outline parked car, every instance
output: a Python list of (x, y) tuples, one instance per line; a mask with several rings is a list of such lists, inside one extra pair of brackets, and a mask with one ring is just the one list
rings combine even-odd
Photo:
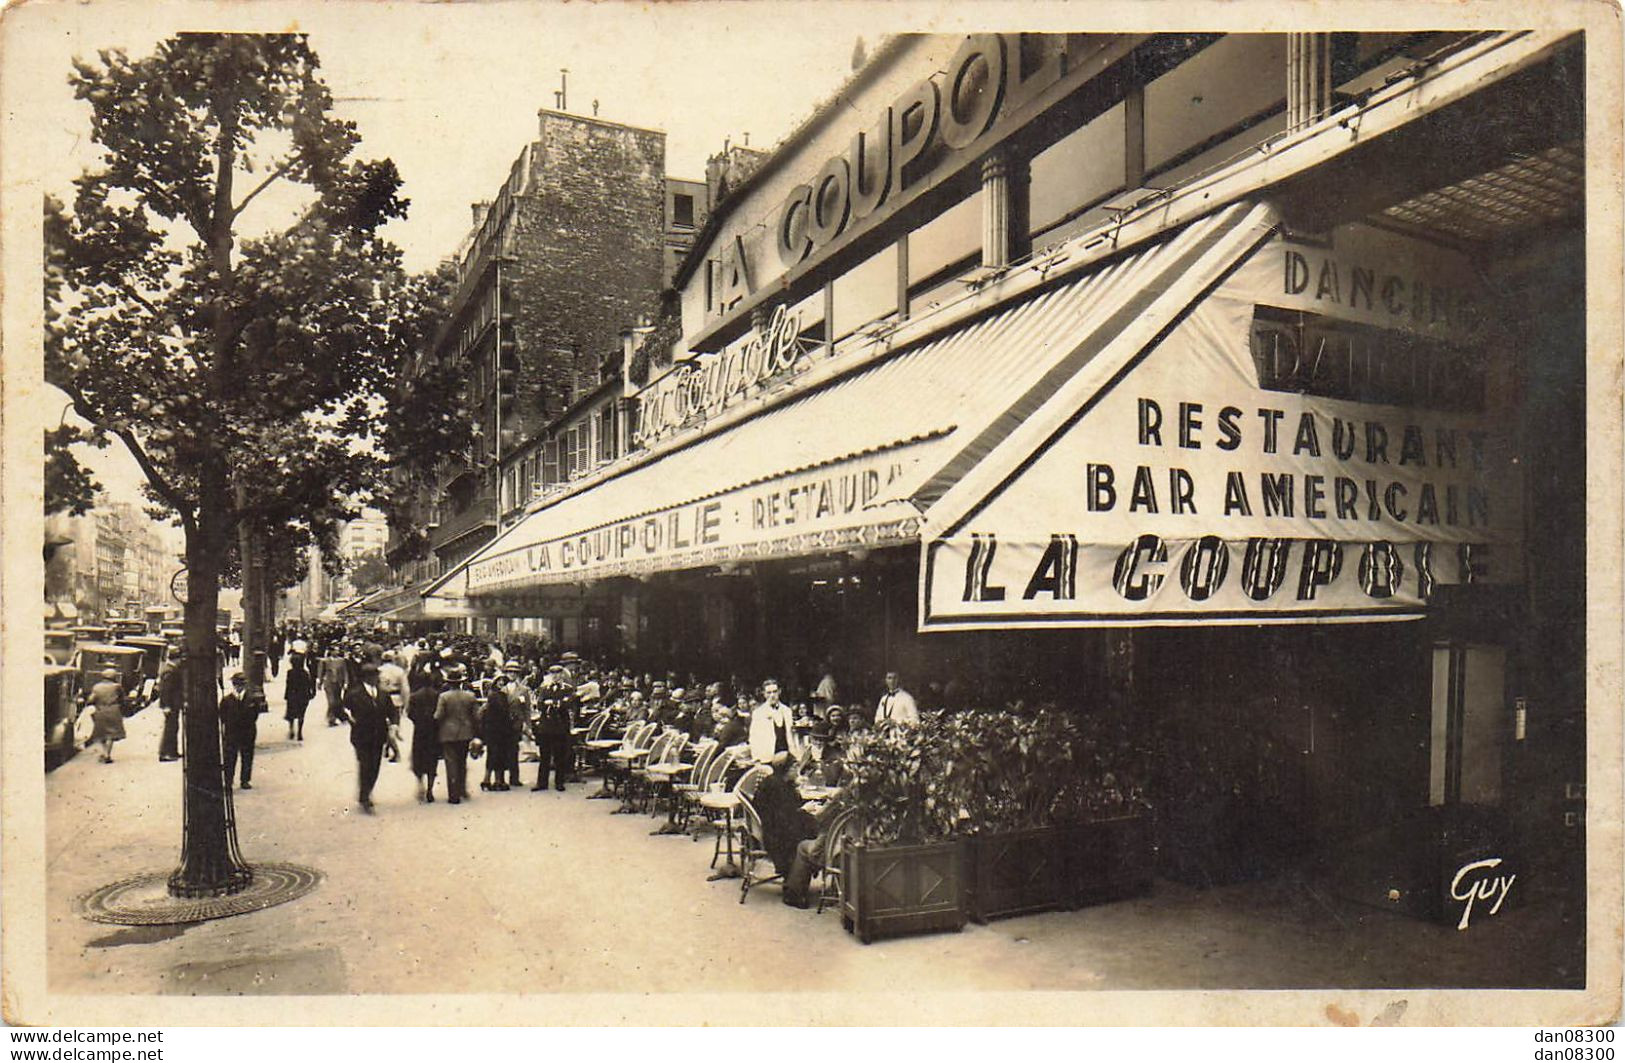
[(54, 665), (65, 666), (70, 665), (77, 640), (71, 630), (63, 629), (47, 629), (44, 633), (45, 654)]
[(73, 756), (79, 747), (75, 727), (79, 712), (79, 672), (69, 665), (51, 665), (44, 669), (44, 727), (45, 769), (49, 771)]
[(110, 633), (110, 629), (104, 625), (85, 624), (76, 626), (71, 629), (78, 643), (107, 643)]
[(137, 647), (112, 645), (104, 643), (86, 643), (80, 645), (75, 655), (73, 668), (78, 673), (82, 691), (86, 691), (99, 680), (104, 669), (111, 667), (119, 671), (121, 683), (129, 696), (127, 714), (132, 714), (146, 705), (138, 696), (145, 683), (144, 664), (145, 651)]
[(137, 618), (129, 617), (114, 617), (108, 619), (107, 626), (113, 641), (121, 641), (124, 637), (132, 636), (147, 635), (147, 629), (145, 621)]
[[(169, 647), (169, 642), (161, 637), (142, 635), (133, 635), (117, 639), (117, 645), (132, 647), (143, 651), (142, 674), (145, 683), (139, 691), (141, 703), (146, 704), (155, 694), (155, 686), (159, 671)], [(133, 696), (137, 691), (132, 688), (131, 692)]]

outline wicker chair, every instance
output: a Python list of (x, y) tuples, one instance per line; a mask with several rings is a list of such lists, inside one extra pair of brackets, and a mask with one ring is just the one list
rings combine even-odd
[(816, 911), (821, 914), (828, 902), (839, 908), (844, 898), (844, 873), (842, 868), (844, 852), (857, 837), (860, 828), (856, 808), (850, 808), (837, 815), (826, 830), (819, 899)]
[(749, 795), (739, 793), (739, 809), (742, 825), (740, 840), (742, 880), (740, 898), (740, 904), (744, 903), (752, 886), (773, 882), (783, 882), (784, 875), (776, 871), (772, 874), (758, 876), (755, 871), (759, 863), (769, 858), (761, 819)]
[[(688, 781), (677, 783), (673, 786), (681, 806), (679, 823), (687, 830), (692, 820), (693, 812), (701, 807), (701, 796), (709, 792), (713, 786), (724, 782), (735, 765), (734, 754), (719, 746), (711, 760), (704, 769), (691, 773)], [(699, 822), (708, 825), (713, 824), (709, 816), (702, 816)], [(692, 836), (696, 842), (699, 838), (699, 831), (693, 831)]]
[(629, 727), (618, 748), (609, 751), (604, 766), (605, 786), (603, 792), (606, 796), (612, 793), (624, 793), (624, 786), (634, 762), (646, 754), (653, 741), (657, 725), (645, 722)]
[(678, 778), (683, 776), (696, 777), (701, 776), (719, 751), (715, 740), (706, 739), (692, 747), (694, 761), (687, 763), (681, 762), (682, 749), (675, 756), (669, 755), (658, 762), (651, 762), (646, 769), (652, 793), (651, 811), (658, 811), (661, 796), (665, 797), (666, 823), (651, 834), (676, 834), (684, 832), (678, 822), (680, 801), (676, 787)]
[(660, 736), (642, 759), (642, 763), (631, 768), (629, 793), (631, 806), (637, 811), (650, 811), (654, 805), (656, 777), (651, 771), (658, 766), (662, 768), (670, 764), (680, 764), (682, 755), (689, 742), (686, 732), (668, 731)]

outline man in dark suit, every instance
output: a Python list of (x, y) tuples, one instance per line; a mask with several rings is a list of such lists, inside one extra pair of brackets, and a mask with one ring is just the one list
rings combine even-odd
[(343, 712), (351, 727), (351, 741), (358, 763), (358, 799), (362, 812), (373, 813), (372, 792), (379, 774), (382, 755), (386, 744), (397, 741), (398, 709), (393, 702), (379, 687), (379, 669), (376, 663), (366, 662), (360, 668), (360, 681), (349, 688), (343, 698)]
[(266, 710), (263, 697), (256, 699), (246, 696), (246, 682), (243, 673), (238, 671), (231, 676), (231, 691), (224, 695), (219, 704), (219, 715), (223, 731), (223, 748), (226, 783), (229, 787), (240, 758), (241, 768), (240, 788), (244, 790), (252, 789), (251, 779), (254, 750), (257, 739), (257, 715)]
[(537, 781), (532, 791), (545, 790), (551, 773), (558, 791), (566, 790), (566, 778), (570, 768), (572, 715), (571, 706), (572, 696), (557, 690), (549, 690), (543, 694), (532, 732), (538, 747), (539, 760)]
[(179, 727), (184, 696), (184, 651), (178, 648), (169, 651), (169, 658), (161, 667), (158, 682), (158, 696), (164, 719), (160, 741), (159, 760), (164, 762), (180, 760), (179, 739)]

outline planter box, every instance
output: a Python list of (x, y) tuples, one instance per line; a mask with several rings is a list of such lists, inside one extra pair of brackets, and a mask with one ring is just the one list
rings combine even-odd
[(1067, 887), (1066, 906), (1074, 908), (1123, 899), (1149, 892), (1152, 885), (1154, 863), (1149, 816), (1141, 814), (1103, 820), (1056, 829), (1063, 857), (1064, 879)]
[(1033, 828), (1025, 830), (966, 836), (963, 841), (965, 851), (966, 907), (970, 918), (981, 924), (993, 919), (1054, 910), (1070, 906), (1069, 873), (1065, 838), (1058, 828)]
[(956, 841), (926, 845), (875, 847), (854, 846), (846, 850), (843, 857), (844, 882), (843, 923), (866, 944), (876, 938), (924, 931), (961, 930), (966, 920), (962, 900), (962, 846)]
[(977, 923), (1011, 916), (1087, 906), (1137, 895), (1149, 891), (1154, 873), (1148, 816), (1135, 815), (1063, 827), (1037, 828), (965, 838), (966, 910)]

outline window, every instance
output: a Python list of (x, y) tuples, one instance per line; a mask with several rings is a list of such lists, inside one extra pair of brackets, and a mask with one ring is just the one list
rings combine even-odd
[(560, 448), (558, 439), (554, 438), (546, 441), (543, 446), (543, 482), (545, 486), (551, 486), (563, 480), (560, 469)]
[(909, 234), (909, 280), (911, 288), (949, 266), (968, 258), (979, 257), (981, 249), (982, 201), (979, 193), (974, 193)]
[(673, 222), (675, 226), (694, 228), (694, 198), (691, 194), (674, 194), (673, 201)]
[(1030, 202), (1030, 232), (1035, 235), (1061, 222), (1080, 210), (1120, 190), (1125, 180), (1125, 104), (1118, 103), (1033, 158), (1031, 165)]
[(1149, 84), (1145, 88), (1145, 145), (1147, 173), (1152, 174), (1185, 156), (1239, 131), (1274, 108), (1285, 106), (1286, 34), (1229, 34)]
[(601, 410), (600, 415), (598, 458), (601, 462), (613, 461), (617, 454), (616, 423), (616, 404), (612, 401)]
[(837, 341), (864, 325), (896, 312), (897, 306), (897, 247), (889, 245), (881, 251), (833, 281), (833, 306), (831, 334)]

